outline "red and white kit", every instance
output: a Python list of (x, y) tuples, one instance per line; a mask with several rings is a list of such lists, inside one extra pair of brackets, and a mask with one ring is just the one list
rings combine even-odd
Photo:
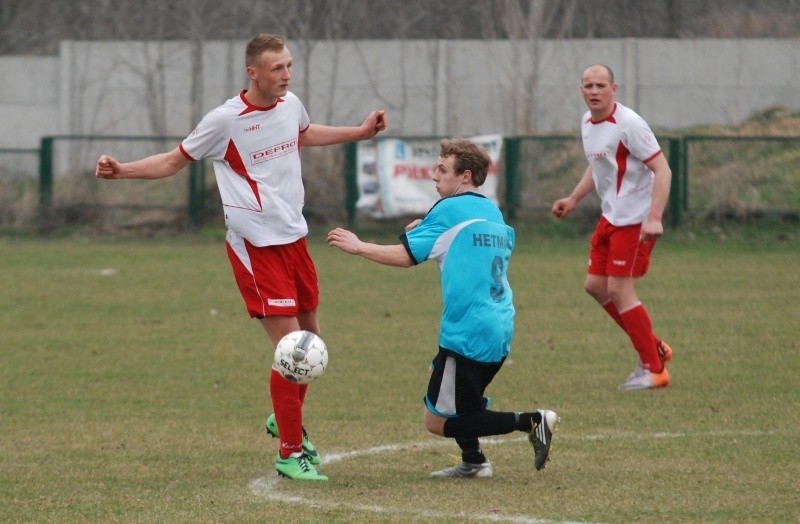
[(291, 92), (268, 108), (253, 106), (245, 100), (244, 91), (208, 113), (179, 147), (189, 160), (208, 158), (213, 160), (216, 179), (224, 209), (226, 227), (255, 246), (282, 245), (291, 243), (305, 236), (309, 230), (302, 212), (304, 201), (304, 190), (301, 174), (299, 136), (309, 127), (310, 121), (302, 102)]
[(654, 173), (644, 164), (662, 151), (651, 129), (642, 117), (632, 110), (617, 102), (611, 115), (602, 121), (593, 122), (589, 111), (584, 114), (581, 127), (584, 150), (587, 160), (591, 167), (596, 190), (601, 199), (602, 214), (613, 226), (623, 226), (643, 223), (647, 216), (652, 200)]

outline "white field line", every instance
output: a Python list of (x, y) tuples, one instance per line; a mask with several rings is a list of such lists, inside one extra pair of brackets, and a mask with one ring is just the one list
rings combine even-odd
[(361, 512), (388, 515), (392, 514), (411, 518), (415, 521), (419, 519), (436, 520), (451, 519), (456, 517), (465, 521), (482, 521), (527, 524), (586, 524), (577, 522), (563, 521), (555, 521), (526, 516), (503, 515), (493, 514), (455, 514), (448, 512), (440, 512), (423, 509), (403, 508), (384, 506), (322, 501), (281, 493), (276, 488), (281, 481), (277, 475), (269, 477), (262, 477), (251, 482), (249, 487), (253, 495), (266, 499), (287, 503), (302, 504), (316, 508), (323, 508), (327, 509), (344, 508)]
[(119, 273), (119, 268), (68, 268), (66, 269), (61, 269), (57, 270), (58, 273), (64, 275), (90, 275), (107, 277), (108, 276), (113, 276)]
[[(252, 494), (265, 499), (331, 509), (336, 508), (344, 508), (369, 513), (399, 515), (425, 519), (444, 519), (456, 517), (471, 521), (504, 522), (522, 524), (579, 524), (573, 521), (556, 521), (529, 516), (488, 514), (455, 514), (421, 509), (400, 508), (376, 505), (369, 505), (322, 501), (283, 493), (277, 489), (281, 479), (276, 476), (262, 477), (252, 481), (249, 486)], [(558, 435), (558, 440), (583, 441), (663, 439), (675, 439), (705, 437), (719, 438), (734, 437), (759, 437), (775, 433), (768, 431), (746, 430), (722, 430), (698, 433), (662, 433), (644, 434), (628, 433), (585, 435)], [(428, 448), (443, 445), (452, 445), (452, 439), (437, 439), (407, 444), (391, 444), (337, 453), (329, 453), (324, 456), (323, 464), (333, 463), (368, 455), (399, 452), (410, 449)], [(481, 438), (481, 444), (501, 444), (527, 440), (527, 436), (520, 438)]]

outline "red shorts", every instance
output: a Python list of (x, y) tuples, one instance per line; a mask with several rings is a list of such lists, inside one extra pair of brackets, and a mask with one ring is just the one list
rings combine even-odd
[(590, 256), (589, 260), (588, 273), (592, 275), (604, 276), (639, 277), (645, 275), (649, 267), (651, 253), (656, 243), (656, 239), (644, 241), (640, 239), (641, 224), (617, 227), (611, 224), (606, 218), (601, 216), (591, 240)]
[(304, 237), (290, 244), (260, 247), (255, 246), (246, 240), (234, 234), (228, 233), (226, 246), (228, 255), (238, 287), (251, 317), (258, 318), (269, 316), (295, 316), (299, 313), (313, 312), (319, 305), (318, 279), (314, 264), (309, 254)]

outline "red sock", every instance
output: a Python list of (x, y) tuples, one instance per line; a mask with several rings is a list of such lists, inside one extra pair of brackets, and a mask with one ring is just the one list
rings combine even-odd
[[(625, 327), (622, 319), (615, 304), (610, 300), (601, 306), (607, 313), (617, 324), (625, 332)], [(656, 336), (656, 340), (657, 344), (660, 339)]]
[(651, 320), (644, 306), (640, 303), (634, 307), (619, 314), (624, 327), (635, 349), (639, 354), (641, 363), (653, 373), (662, 373), (664, 366), (660, 359), (656, 348), (658, 341), (653, 332)]
[(286, 458), (293, 453), (302, 452), (302, 413), (301, 386), (285, 379), (276, 370), (272, 369), (270, 377), (270, 392), (279, 432), (280, 448), (280, 457)]
[(621, 329), (625, 330), (624, 324), (616, 306), (610, 299), (609, 301), (602, 305), (603, 308), (614, 321), (618, 324)]
[(299, 386), (299, 395), (301, 406), (301, 408), (304, 403), (304, 400), (308, 389), (308, 385), (304, 384)]

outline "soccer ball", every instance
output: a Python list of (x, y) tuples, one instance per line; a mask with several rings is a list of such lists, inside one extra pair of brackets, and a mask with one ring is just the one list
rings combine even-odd
[(325, 371), (328, 361), (328, 352), (324, 341), (317, 335), (309, 331), (299, 330), (285, 335), (278, 343), (275, 351), (274, 360), (277, 370), (289, 381), (300, 384), (308, 384), (318, 379)]

